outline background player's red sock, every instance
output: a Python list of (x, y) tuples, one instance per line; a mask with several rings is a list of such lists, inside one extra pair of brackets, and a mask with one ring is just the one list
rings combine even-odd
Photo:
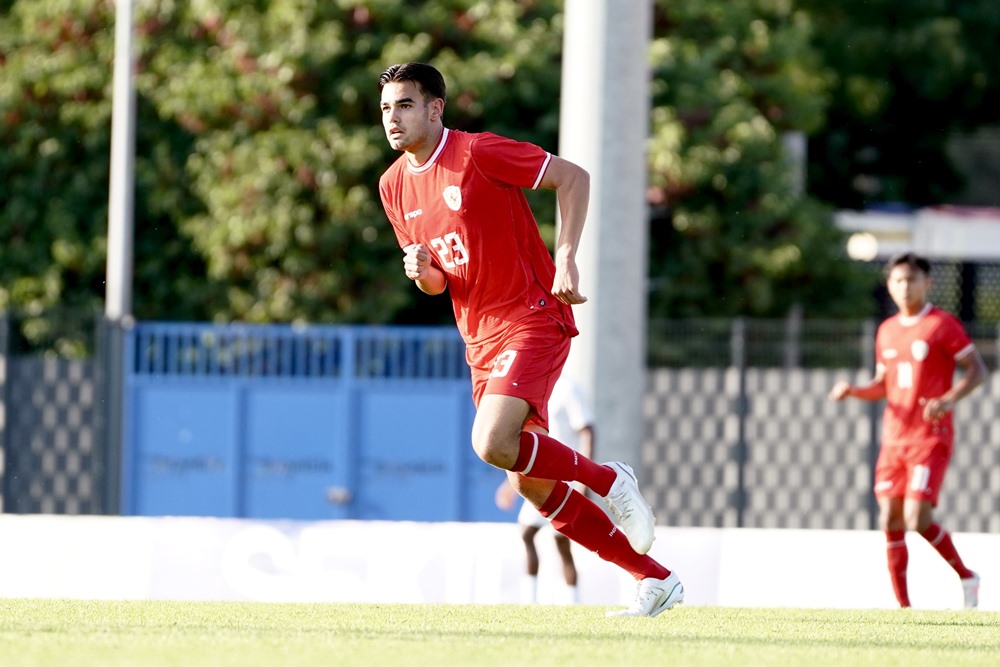
[(960, 578), (968, 578), (974, 576), (974, 573), (967, 568), (963, 563), (954, 545), (950, 534), (939, 525), (935, 523), (928, 527), (925, 531), (919, 534), (928, 541), (958, 574)]
[(600, 496), (606, 496), (615, 480), (617, 475), (615, 471), (608, 467), (594, 462), (580, 454), (571, 448), (544, 434), (525, 431), (521, 433), (519, 454), (512, 470), (528, 477), (567, 481), (579, 481)]
[(911, 607), (908, 595), (907, 579), (908, 551), (905, 540), (905, 531), (899, 531), (885, 531), (887, 545), (886, 543), (888, 567), (893, 588), (897, 601), (901, 607)]
[(560, 480), (555, 486), (549, 497), (539, 510), (541, 514), (550, 520), (554, 529), (606, 560), (617, 565), (627, 571), (638, 580), (650, 577), (664, 579), (670, 575), (670, 571), (647, 555), (636, 554), (623, 532), (619, 530), (601, 508), (581, 493)]

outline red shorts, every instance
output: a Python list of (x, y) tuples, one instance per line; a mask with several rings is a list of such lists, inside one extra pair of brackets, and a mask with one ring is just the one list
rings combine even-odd
[(929, 501), (932, 505), (937, 506), (938, 497), (953, 450), (953, 443), (948, 441), (936, 440), (923, 442), (883, 444), (876, 465), (874, 490), (877, 498), (910, 498), (922, 501)]
[(571, 338), (564, 327), (557, 321), (545, 316), (536, 316), (517, 322), (499, 339), (480, 345), (467, 347), (466, 358), (471, 370), (474, 402), (477, 408), (483, 395), (493, 394), (517, 397), (527, 401), (531, 408), (527, 422), (536, 424), (548, 430), (548, 401), (569, 353)]

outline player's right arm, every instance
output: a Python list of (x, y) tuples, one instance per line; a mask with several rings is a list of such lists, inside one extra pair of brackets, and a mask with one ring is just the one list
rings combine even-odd
[(407, 277), (415, 282), (418, 288), (425, 293), (431, 295), (437, 295), (443, 293), (447, 286), (446, 276), (443, 272), (432, 265), (430, 250), (422, 244), (412, 244), (403, 248), (404, 252), (404, 271)]
[(539, 185), (542, 188), (556, 190), (559, 210), (561, 220), (555, 246), (554, 259), (556, 271), (551, 291), (556, 298), (565, 303), (572, 305), (584, 304), (588, 299), (579, 292), (579, 272), (576, 262), (576, 256), (588, 211), (590, 190), (590, 178), (588, 172), (574, 163), (553, 155)]
[(413, 239), (406, 233), (397, 212), (401, 207), (392, 203), (395, 199), (392, 194), (393, 189), (391, 185), (393, 179), (390, 175), (391, 171), (384, 174), (379, 181), (379, 191), (384, 210), (404, 253), (404, 272), (407, 277), (415, 282), (420, 290), (430, 295), (439, 295), (447, 288), (447, 282), (444, 273), (432, 265), (430, 250), (422, 244), (416, 243), (407, 243)]
[(954, 409), (955, 403), (969, 394), (984, 381), (988, 374), (984, 361), (978, 351), (970, 342), (969, 352), (956, 359), (957, 366), (963, 370), (961, 379), (953, 385), (951, 389), (941, 396), (928, 399), (924, 403), (924, 419), (931, 421), (940, 418)]
[(846, 381), (838, 381), (830, 391), (829, 398), (838, 401), (850, 397), (871, 401), (880, 400), (886, 396), (885, 377), (885, 367), (879, 363), (876, 368), (875, 376), (865, 385), (855, 386)]

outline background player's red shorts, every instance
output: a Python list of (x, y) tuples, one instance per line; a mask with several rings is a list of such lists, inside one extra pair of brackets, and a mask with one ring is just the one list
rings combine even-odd
[(495, 394), (523, 398), (531, 407), (528, 421), (548, 430), (548, 402), (569, 352), (571, 339), (563, 325), (547, 316), (541, 315), (527, 318), (515, 324), (501, 338), (482, 345), (467, 347), (466, 356), (472, 373), (473, 399), (477, 409), (483, 394)]
[(904, 497), (930, 502), (936, 507), (938, 497), (953, 450), (953, 443), (944, 439), (920, 442), (883, 444), (881, 448), (876, 466), (874, 491), (877, 498), (899, 498)]

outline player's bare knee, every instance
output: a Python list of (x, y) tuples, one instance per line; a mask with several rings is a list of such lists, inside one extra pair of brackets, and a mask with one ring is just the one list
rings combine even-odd
[(907, 530), (922, 533), (930, 527), (931, 521), (924, 518), (919, 512), (915, 514), (908, 514), (905, 518), (905, 525)]
[(487, 437), (477, 438), (474, 435), (472, 443), (474, 450), (481, 460), (491, 465), (498, 467), (504, 467), (497, 464), (502, 458), (500, 455), (501, 451), (492, 439)]
[(477, 437), (474, 431), (472, 441), (472, 446), (475, 452), (480, 459), (488, 463), (490, 462), (489, 459), (488, 440)]
[(883, 532), (892, 531), (903, 531), (907, 529), (907, 524), (902, 515), (883, 513), (879, 515), (879, 527)]
[(472, 443), (474, 450), (481, 460), (491, 465), (508, 471), (516, 464), (519, 448), (519, 433), (508, 434), (502, 429), (490, 424), (483, 424), (477, 421), (473, 426)]

